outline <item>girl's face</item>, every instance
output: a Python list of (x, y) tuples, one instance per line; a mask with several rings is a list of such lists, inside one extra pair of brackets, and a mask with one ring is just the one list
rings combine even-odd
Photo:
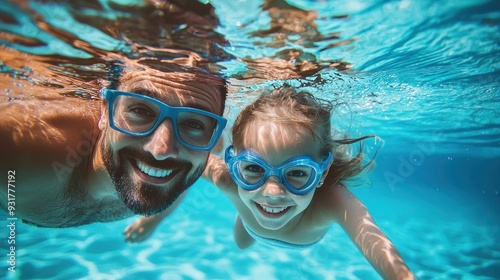
[[(249, 124), (244, 132), (242, 144), (235, 146), (236, 153), (243, 149), (250, 149), (258, 153), (271, 166), (279, 166), (288, 160), (299, 155), (310, 155), (317, 163), (326, 160), (319, 154), (320, 146), (313, 136), (310, 131), (295, 125), (275, 123), (257, 120)], [(298, 220), (303, 212), (310, 204), (314, 194), (315, 189), (304, 195), (295, 195), (288, 191), (280, 180), (274, 176), (270, 176), (260, 188), (250, 191), (238, 188), (239, 195), (244, 204), (249, 208), (260, 225), (264, 228), (271, 230), (278, 230), (294, 219)], [(323, 178), (328, 173), (324, 172)]]

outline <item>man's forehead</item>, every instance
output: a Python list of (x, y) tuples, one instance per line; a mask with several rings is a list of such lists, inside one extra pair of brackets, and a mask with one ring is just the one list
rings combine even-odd
[(164, 75), (160, 77), (148, 75), (134, 75), (131, 79), (125, 80), (119, 85), (119, 90), (143, 94), (159, 100), (173, 106), (181, 106), (197, 108), (217, 113), (223, 113), (219, 112), (223, 102), (222, 98), (221, 87), (200, 82), (195, 79), (182, 79), (177, 74), (177, 77), (169, 77), (169, 75)]
[(197, 91), (173, 88), (169, 89), (157, 90), (151, 90), (143, 88), (135, 88), (132, 92), (148, 96), (154, 98), (172, 106), (190, 107), (204, 110), (217, 113), (220, 106), (220, 95), (213, 92), (201, 91)]

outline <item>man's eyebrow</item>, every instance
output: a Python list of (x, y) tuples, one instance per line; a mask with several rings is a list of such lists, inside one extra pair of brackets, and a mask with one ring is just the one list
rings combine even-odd
[(207, 106), (204, 106), (200, 104), (197, 104), (189, 102), (187, 103), (182, 107), (188, 107), (198, 109), (209, 112), (213, 113), (217, 113), (215, 112), (213, 112), (211, 108)]
[(136, 93), (138, 94), (147, 96), (158, 100), (162, 100), (160, 98), (160, 94), (158, 92), (154, 92), (143, 88), (139, 88), (131, 90), (131, 92)]

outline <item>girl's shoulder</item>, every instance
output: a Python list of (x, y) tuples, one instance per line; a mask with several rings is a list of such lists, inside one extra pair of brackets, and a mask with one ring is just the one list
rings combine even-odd
[(341, 183), (337, 183), (332, 185), (324, 185), (317, 189), (312, 202), (310, 206), (313, 210), (312, 213), (316, 216), (321, 217), (322, 220), (330, 223), (334, 223), (341, 219), (344, 214), (346, 198), (351, 192)]

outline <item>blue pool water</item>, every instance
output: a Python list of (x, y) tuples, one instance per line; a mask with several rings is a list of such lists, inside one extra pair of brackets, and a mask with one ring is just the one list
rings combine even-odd
[[(254, 97), (253, 90), (278, 83), (278, 71), (269, 71), (271, 65), (251, 63), (267, 57), (282, 58), (292, 50), (301, 52), (302, 56), (288, 61), (295, 65), (304, 57), (315, 60), (321, 70), (305, 73), (291, 73), (298, 83), (325, 98), (345, 101), (334, 121), (340, 127), (349, 129), (355, 134), (377, 134), (385, 141), (376, 158), (377, 166), (370, 178), (372, 184), (352, 190), (369, 208), (380, 227), (399, 249), (405, 261), (419, 279), (500, 279), (500, 3), (496, 1), (409, 0), (395, 1), (321, 1), (303, 0), (287, 1), (293, 10), (304, 9), (316, 10), (315, 27), (281, 37), (271, 31), (272, 10), (262, 8), (263, 1), (211, 1), (219, 21), (214, 31), (226, 40), (213, 43), (219, 50), (205, 53), (204, 57), (224, 56), (218, 63), (225, 74), (232, 77), (227, 116), (232, 119)], [(272, 249), (259, 244), (242, 251), (234, 243), (232, 232), (235, 210), (227, 199), (211, 185), (200, 179), (191, 189), (188, 196), (179, 209), (144, 243), (132, 245), (125, 243), (121, 231), (137, 217), (111, 223), (90, 225), (66, 229), (42, 229), (19, 223), (16, 229), (17, 265), (15, 274), (7, 271), (7, 229), (2, 226), (0, 279), (361, 279), (378, 279), (378, 275), (339, 227), (335, 225), (317, 246), (303, 251)], [(136, 45), (158, 47), (159, 39), (147, 32), (161, 32), (153, 24), (143, 28), (133, 20), (147, 1), (103, 0), (84, 3), (64, 1), (0, 1), (0, 78), (2, 103), (17, 99), (41, 98), (39, 88), (51, 88), (43, 94), (63, 98), (95, 98), (95, 87), (91, 81), (103, 73), (102, 58), (109, 53), (134, 57), (146, 54)], [(121, 33), (112, 32), (111, 22), (120, 20), (125, 27)], [(105, 26), (93, 24), (94, 17), (107, 19)], [(7, 214), (1, 211), (0, 220), (7, 224)], [(336, 63), (347, 65), (343, 68), (325, 67)], [(27, 56), (31, 61), (28, 65), (22, 59)], [(180, 37), (178, 47), (186, 44)]]

